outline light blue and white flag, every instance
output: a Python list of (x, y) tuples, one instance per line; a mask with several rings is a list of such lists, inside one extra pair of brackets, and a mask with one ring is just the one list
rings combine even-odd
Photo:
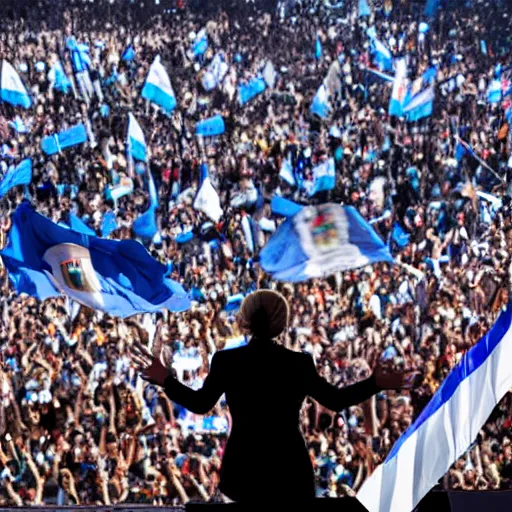
[(224, 60), (221, 54), (217, 53), (207, 68), (202, 78), (202, 85), (206, 91), (210, 91), (214, 89), (220, 85), (224, 79), (226, 75), (229, 68), (228, 64)]
[(457, 459), (463, 455), (474, 441), (495, 407), (512, 387), (512, 369), (510, 362), (512, 355), (512, 303), (509, 303), (488, 333), (464, 355), (458, 365), (453, 369), (416, 420), (398, 440), (385, 460), (364, 483), (357, 496), (369, 512), (410, 512), (437, 483)]
[(24, 134), (29, 132), (29, 131), (23, 120), (22, 120), (20, 116), (16, 116), (14, 120), (9, 122), (9, 126), (13, 128), (17, 133)]
[(413, 97), (411, 101), (407, 103), (403, 109), (403, 112), (406, 116), (408, 122), (414, 122), (425, 117), (431, 116), (433, 111), (433, 105), (435, 93), (434, 90), (434, 86), (430, 86), (415, 97)]
[(201, 56), (207, 51), (208, 47), (208, 40), (206, 30), (202, 29), (196, 36), (192, 46), (192, 52), (195, 57)]
[(294, 175), (292, 165), (289, 158), (285, 158), (282, 162), (279, 174), (280, 178), (286, 181), (289, 185), (294, 186), (296, 185), (296, 181)]
[(2, 70), (0, 84), (0, 97), (2, 101), (15, 106), (20, 106), (26, 109), (30, 108), (32, 104), (32, 101), (18, 74), (11, 64), (5, 60), (2, 61)]
[(312, 196), (319, 192), (331, 190), (335, 188), (336, 180), (336, 174), (335, 163), (334, 158), (331, 158), (319, 165), (313, 168), (313, 186), (310, 195)]
[(278, 196), (274, 196), (271, 201), (271, 208), (273, 213), (280, 216), (287, 217), (292, 217), (298, 213), (303, 209), (303, 206), (285, 198)]
[(322, 119), (325, 119), (329, 116), (331, 109), (328, 99), (327, 90), (326, 85), (322, 84), (317, 91), (316, 95), (313, 99), (310, 109), (313, 114), (315, 114)]
[(139, 237), (143, 238), (152, 239), (158, 234), (158, 226), (155, 213), (159, 205), (158, 193), (154, 181), (152, 174), (148, 170), (148, 188), (150, 203), (148, 209), (134, 221), (133, 226), (134, 233)]
[(68, 38), (67, 43), (67, 47), (71, 53), (71, 58), (74, 70), (78, 73), (86, 71), (90, 68), (91, 64), (90, 51), (89, 46), (83, 43), (78, 43), (73, 36)]
[(359, 16), (360, 17), (362, 17), (367, 16), (367, 17), (371, 16), (371, 10), (367, 0), (359, 0), (358, 6)]
[(129, 116), (128, 128), (127, 145), (128, 155), (132, 157), (135, 160), (146, 161), (147, 157), (147, 148), (144, 134), (138, 122), (130, 111)]
[(487, 91), (487, 97), (488, 103), (495, 104), (500, 102), (502, 98), (502, 94), (501, 81), (499, 80), (493, 80), (490, 84)]
[(0, 198), (4, 197), (12, 188), (22, 185), (29, 185), (32, 180), (32, 163), (31, 159), (25, 159), (16, 166), (11, 166), (8, 170), (4, 177), (0, 182)]
[(223, 214), (223, 211), (220, 204), (220, 199), (218, 194), (212, 184), (209, 177), (206, 177), (203, 182), (195, 198), (193, 205), (195, 209), (202, 212), (215, 222), (219, 221)]
[(396, 69), (392, 92), (390, 100), (388, 113), (391, 116), (401, 117), (403, 113), (403, 108), (407, 92), (407, 67), (405, 58), (401, 58), (396, 61)]
[(176, 108), (177, 103), (174, 91), (168, 74), (161, 62), (159, 54), (153, 62), (151, 66), (144, 86), (142, 92), (142, 97), (156, 104), (169, 114)]
[(224, 120), (221, 115), (217, 115), (210, 118), (199, 121), (196, 125), (196, 135), (206, 137), (212, 137), (220, 135), (225, 132), (225, 125)]
[(392, 263), (393, 259), (386, 244), (381, 240), (373, 229), (352, 206), (343, 206), (331, 203), (321, 205), (304, 207), (294, 216), (286, 219), (272, 236), (260, 255), (261, 267), (279, 281), (300, 282), (315, 278), (324, 278), (337, 272), (350, 270), (382, 261)]
[(56, 61), (48, 73), (48, 79), (50, 83), (50, 87), (63, 93), (66, 94), (70, 91), (72, 86), (71, 82), (65, 73), (60, 61)]
[(374, 61), (377, 66), (383, 71), (393, 71), (393, 60), (392, 55), (388, 48), (379, 40), (373, 37), (372, 42), (372, 52)]
[(238, 89), (239, 95), (239, 101), (240, 105), (244, 105), (257, 96), (265, 91), (266, 87), (266, 83), (264, 79), (260, 77), (256, 77), (252, 79), (246, 84), (241, 84)]

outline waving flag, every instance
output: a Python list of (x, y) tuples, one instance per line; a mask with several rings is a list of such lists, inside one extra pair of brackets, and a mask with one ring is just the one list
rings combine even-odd
[(14, 121), (8, 123), (10, 127), (11, 127), (18, 133), (24, 134), (29, 132), (28, 128), (20, 117), (21, 116), (16, 116), (14, 120)]
[(327, 90), (326, 85), (322, 84), (317, 91), (316, 95), (313, 99), (310, 109), (312, 113), (325, 120), (329, 115), (331, 110), (328, 100), (327, 95)]
[(128, 155), (130, 156), (135, 160), (146, 161), (147, 157), (147, 150), (145, 138), (142, 129), (136, 119), (130, 111), (129, 115), (128, 132), (128, 145), (127, 143)]
[(431, 116), (433, 111), (433, 103), (435, 94), (434, 91), (434, 86), (429, 86), (427, 89), (413, 97), (411, 101), (404, 106), (403, 111), (409, 122), (414, 122), (422, 118)]
[(487, 93), (487, 101), (492, 104), (496, 104), (500, 102), (502, 98), (502, 94), (501, 81), (499, 80), (493, 80), (489, 86)]
[(314, 195), (319, 192), (331, 190), (335, 188), (336, 179), (334, 158), (331, 158), (323, 163), (313, 168), (313, 186), (310, 195)]
[(197, 35), (193, 43), (192, 52), (195, 57), (203, 55), (207, 51), (208, 47), (208, 40), (206, 30), (202, 29)]
[(65, 73), (60, 61), (56, 61), (48, 73), (48, 78), (50, 82), (50, 87), (63, 93), (66, 94), (70, 91), (71, 87), (71, 82)]
[(196, 135), (198, 136), (211, 137), (220, 135), (225, 132), (225, 124), (223, 119), (221, 115), (217, 115), (210, 118), (201, 121), (196, 124)]
[(393, 83), (393, 87), (388, 110), (389, 115), (399, 117), (403, 115), (403, 106), (405, 101), (407, 90), (407, 67), (405, 58), (397, 60), (396, 65), (395, 77)]
[(70, 147), (87, 142), (88, 139), (86, 129), (83, 123), (78, 124), (78, 125), (54, 135), (43, 138), (41, 142), (41, 147), (44, 152), (49, 155), (52, 155)]
[(126, 317), (145, 312), (156, 312), (164, 308), (174, 311), (182, 311), (189, 308), (190, 302), (185, 291), (179, 284), (165, 278), (167, 268), (153, 259), (140, 243), (132, 240), (114, 241), (81, 234), (61, 227), (35, 212), (28, 203), (22, 203), (15, 212), (7, 246), (0, 252), (11, 281), (18, 293), (27, 293), (42, 299), (58, 295), (62, 292), (79, 303), (114, 316)]
[(121, 59), (127, 62), (133, 61), (135, 59), (136, 55), (135, 51), (132, 45), (129, 45), (124, 52)]
[(142, 97), (160, 106), (165, 112), (170, 113), (176, 108), (177, 103), (170, 79), (165, 69), (160, 60), (160, 56), (157, 56), (151, 66), (144, 86), (142, 92)]
[(32, 180), (32, 163), (31, 159), (25, 159), (16, 167), (12, 166), (10, 167), (4, 177), (0, 182), (0, 198), (4, 197), (11, 189), (17, 186), (30, 184)]
[(359, 17), (370, 16), (371, 16), (371, 10), (367, 0), (359, 0), (358, 7), (359, 13)]
[(276, 215), (287, 217), (292, 217), (303, 209), (303, 206), (296, 203), (292, 201), (279, 196), (274, 196), (271, 201), (271, 206), (272, 212)]
[(115, 213), (112, 211), (108, 211), (104, 214), (101, 225), (101, 229), (102, 237), (107, 237), (118, 228), (116, 217)]
[(289, 158), (285, 158), (282, 162), (279, 174), (280, 178), (281, 178), (286, 181), (289, 185), (294, 186), (295, 186), (296, 182), (293, 171), (292, 165)]
[(392, 55), (388, 48), (380, 41), (376, 38), (372, 38), (372, 50), (373, 59), (376, 65), (383, 71), (393, 71), (393, 60)]
[(69, 212), (67, 223), (59, 223), (58, 225), (67, 229), (71, 229), (76, 232), (79, 233), (90, 236), (96, 236), (96, 232), (91, 228), (80, 218), (72, 212)]
[(206, 91), (210, 91), (214, 89), (219, 86), (222, 82), (229, 68), (228, 64), (224, 60), (221, 54), (217, 53), (210, 64), (207, 69), (202, 78), (202, 85)]
[(512, 369), (510, 365), (512, 354), (512, 305), (509, 303), (488, 333), (464, 355), (458, 365), (453, 369), (416, 420), (398, 440), (386, 459), (364, 483), (357, 496), (369, 512), (410, 512), (468, 448), (475, 439), (495, 407), (512, 387)]
[(209, 177), (205, 177), (193, 203), (195, 209), (202, 212), (215, 222), (219, 221), (223, 214), (223, 211), (220, 204), (220, 199), (211, 182)]
[(323, 278), (340, 271), (344, 271), (364, 266), (381, 261), (393, 262), (393, 260), (388, 248), (371, 227), (360, 215), (354, 207), (328, 203), (323, 205), (303, 207), (295, 216), (286, 219), (272, 236), (260, 255), (261, 267), (277, 280), (295, 282), (305, 281), (312, 278)]
[(152, 174), (149, 171), (149, 179), (148, 184), (150, 203), (148, 210), (136, 219), (133, 225), (133, 229), (136, 235), (142, 238), (146, 238), (153, 239), (158, 232), (158, 227), (155, 214), (159, 204), (158, 195)]
[(0, 84), (0, 96), (1, 100), (15, 106), (20, 106), (26, 109), (30, 108), (32, 104), (32, 101), (18, 74), (10, 63), (5, 60), (2, 63), (2, 70)]
[(264, 80), (260, 77), (256, 77), (246, 84), (240, 85), (238, 90), (239, 92), (239, 99), (240, 105), (244, 105), (255, 97), (264, 92), (266, 88), (266, 84)]
[(67, 47), (71, 53), (71, 58), (75, 72), (79, 73), (85, 71), (89, 69), (91, 65), (91, 60), (89, 52), (89, 46), (82, 43), (78, 43), (74, 37), (70, 37), (67, 41)]

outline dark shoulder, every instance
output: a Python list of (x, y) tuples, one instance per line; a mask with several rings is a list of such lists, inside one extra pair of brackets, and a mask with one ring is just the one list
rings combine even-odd
[(247, 353), (248, 347), (247, 345), (239, 347), (221, 350), (218, 350), (214, 355), (215, 360), (222, 363), (223, 362), (241, 357), (242, 357)]

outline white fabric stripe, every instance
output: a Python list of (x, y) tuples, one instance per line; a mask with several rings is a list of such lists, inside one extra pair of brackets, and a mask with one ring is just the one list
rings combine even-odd
[(435, 94), (433, 86), (430, 86), (424, 91), (415, 96), (405, 107), (402, 112), (406, 113), (409, 112), (434, 100)]
[[(483, 364), (461, 383), (451, 398), (422, 425), (415, 434), (406, 440), (393, 460), (380, 466), (364, 483), (357, 496), (369, 512), (410, 512), (467, 449), (474, 440), (496, 405), (512, 386), (512, 369), (510, 362), (512, 355), (512, 329), (510, 326), (501, 341)], [(393, 479), (388, 473), (394, 473), (396, 478), (393, 486), (389, 485)]]
[(136, 119), (130, 111), (129, 116), (128, 137), (133, 139), (138, 142), (142, 144), (146, 147), (145, 137), (142, 129)]

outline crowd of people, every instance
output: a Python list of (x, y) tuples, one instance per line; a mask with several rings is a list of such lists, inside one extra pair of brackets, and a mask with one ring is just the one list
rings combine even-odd
[[(353, 495), (414, 420), (458, 361), (490, 328), (508, 297), (512, 220), (508, 193), (510, 142), (506, 100), (489, 104), (486, 92), (498, 69), (504, 78), (511, 62), (512, 12), (507, 2), (470, 0), (439, 8), (434, 19), (423, 19), (424, 2), (373, 1), (371, 16), (359, 16), (356, 2), (288, 1), (271, 11), (260, 10), (257, 2), (239, 3), (236, 10), (190, 11), (183, 1), (142, 16), (143, 2), (41, 2), (27, 7), (6, 7), (0, 20), (0, 56), (15, 67), (35, 102), (27, 111), (0, 103), (1, 178), (11, 164), (32, 157), (34, 178), (28, 189), (16, 188), (0, 200), (0, 249), (7, 241), (11, 213), (28, 196), (39, 213), (62, 223), (72, 211), (100, 236), (104, 214), (113, 212), (118, 226), (108, 237), (119, 240), (134, 238), (133, 222), (149, 205), (147, 178), (150, 171), (160, 195), (157, 213), (159, 236), (144, 243), (152, 256), (169, 267), (169, 275), (191, 293), (192, 305), (188, 312), (148, 314), (121, 320), (74, 304), (65, 297), (43, 301), (17, 294), (0, 264), (0, 393), (0, 505), (147, 503), (158, 505), (222, 499), (217, 490), (220, 462), (231, 420), (222, 399), (207, 417), (198, 417), (171, 402), (163, 391), (139, 379), (131, 365), (130, 354), (133, 342), (162, 346), (164, 359), (190, 387), (201, 387), (213, 353), (245, 342), (229, 298), (261, 288), (279, 289), (290, 302), (291, 324), (283, 344), (313, 354), (321, 375), (340, 387), (367, 377), (377, 353), (395, 365), (421, 371), (420, 385), (412, 391), (382, 393), (368, 402), (333, 415), (313, 402), (305, 403), (301, 423), (317, 476), (318, 496)], [(392, 248), (395, 261), (298, 284), (276, 282), (260, 268), (258, 254), (281, 220), (273, 214), (269, 203), (276, 194), (301, 204), (331, 202), (355, 206)], [(447, 489), (507, 489), (512, 487), (512, 407), (510, 394), (498, 405), (476, 441), (439, 484)], [(372, 26), (395, 57), (405, 56), (411, 80), (435, 65), (436, 93), (432, 115), (413, 123), (387, 114), (392, 84), (368, 79), (367, 67), (373, 67), (367, 30)], [(287, 158), (311, 182), (313, 166), (328, 156), (336, 159), (336, 188), (314, 196), (280, 178), (281, 163)], [(170, 116), (140, 96), (154, 56), (160, 55), (172, 81), (178, 104)], [(80, 123), (87, 125), (89, 142), (47, 157), (41, 150), (41, 138)], [(221, 201), (222, 217), (216, 224), (192, 206), (204, 164)], [(147, 167), (139, 163), (132, 169), (126, 155), (127, 113), (132, 112), (143, 129), (150, 152)], [(269, 60), (278, 74), (275, 86), (240, 106), (236, 88), (258, 74)], [(79, 87), (66, 41), (71, 36), (90, 46), (90, 90)], [(326, 75), (336, 91), (328, 120), (310, 113), (311, 101)], [(219, 51), (230, 68), (216, 89), (205, 91), (202, 78), (209, 63)], [(225, 119), (226, 133), (214, 138), (196, 138), (195, 123), (219, 113)], [(49, 70), (58, 58), (73, 83), (67, 94), (55, 89)], [(205, 28), (209, 49), (197, 57), (189, 50), (198, 32)], [(132, 178), (134, 191), (114, 202), (111, 187)], [(253, 247), (248, 242), (241, 222), (249, 215), (257, 227)], [(261, 428), (272, 428), (272, 419), (262, 409)], [(458, 156), (459, 138), (472, 150)], [(280, 454), (268, 453), (268, 464), (276, 464)], [(321, 42), (321, 55), (314, 53), (317, 39)], [(179, 235), (193, 232), (184, 244)], [(428, 20), (427, 33), (418, 27)], [(403, 239), (393, 234), (398, 225)]]

